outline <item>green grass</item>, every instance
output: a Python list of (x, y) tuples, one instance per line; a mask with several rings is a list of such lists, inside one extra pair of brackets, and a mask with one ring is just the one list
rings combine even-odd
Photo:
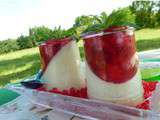
[(22, 50), (15, 52), (10, 53), (1, 55), (0, 58), (0, 86), (4, 86), (7, 83), (13, 82), (17, 82), (19, 80), (29, 77), (34, 74), (39, 70), (40, 66), (40, 60), (38, 48), (32, 48), (30, 49)]
[[(7, 83), (20, 81), (20, 80), (31, 76), (35, 74), (40, 68), (40, 60), (38, 48), (33, 48), (29, 49), (21, 50), (19, 51), (6, 54), (0, 55), (0, 87), (1, 87), (7, 84)], [(136, 33), (137, 47), (138, 51), (142, 51), (152, 49), (160, 48), (160, 29), (144, 29), (142, 30), (136, 31)], [(150, 71), (146, 70), (142, 71), (142, 75), (146, 77), (148, 77), (152, 71), (160, 72), (160, 69), (152, 70)], [(83, 58), (84, 54), (83, 56), (83, 49), (81, 40), (78, 44), (78, 45), (80, 48), (80, 53)]]
[(136, 39), (139, 40), (147, 40), (156, 39), (160, 39), (160, 29), (144, 29), (136, 31), (136, 35), (135, 33), (136, 36)]
[(136, 32), (135, 36), (136, 34), (137, 46), (137, 50), (140, 51), (155, 49), (160, 48), (160, 29), (141, 29), (143, 30), (136, 31)]

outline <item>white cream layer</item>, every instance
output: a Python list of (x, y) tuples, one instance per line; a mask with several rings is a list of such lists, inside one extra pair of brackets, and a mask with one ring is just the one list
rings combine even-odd
[(89, 99), (90, 98), (104, 100), (116, 103), (123, 104), (131, 106), (135, 106), (143, 102), (144, 98), (143, 97), (143, 88), (141, 78), (140, 71), (138, 70), (135, 76), (131, 79), (124, 83), (119, 84), (115, 84), (102, 80), (94, 74), (86, 63), (86, 71), (87, 87)]
[(85, 86), (84, 76), (80, 71), (80, 56), (78, 46), (77, 48), (76, 43), (75, 41), (71, 41), (62, 48), (58, 52), (52, 59), (49, 64), (42, 77), (42, 79), (46, 81), (47, 85), (47, 89), (51, 89), (55, 87), (61, 90), (72, 88), (72, 87), (77, 88), (81, 88)]

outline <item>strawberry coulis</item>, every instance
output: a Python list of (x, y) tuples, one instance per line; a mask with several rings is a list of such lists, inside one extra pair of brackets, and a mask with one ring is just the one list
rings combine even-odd
[[(52, 58), (54, 58), (54, 57), (61, 49), (63, 47), (70, 42), (71, 42), (71, 38), (65, 38), (61, 39), (56, 39), (52, 40), (52, 39), (45, 42), (39, 46), (40, 55), (41, 57), (42, 71), (44, 72), (46, 69), (48, 65)], [(64, 90), (62, 91), (57, 88), (53, 88), (53, 89), (48, 91), (49, 92), (51, 92), (64, 95), (73, 96), (78, 97), (87, 98), (87, 92), (86, 88), (77, 89), (75, 88), (71, 88), (67, 90)], [(42, 91), (47, 91), (46, 89), (45, 87), (40, 87), (42, 88), (38, 88), (37, 90)]]
[[(134, 56), (136, 52), (135, 39), (134, 34), (128, 34), (127, 29), (126, 27), (114, 27), (104, 30), (104, 34), (100, 35), (92, 34), (84, 36), (83, 41), (84, 39), (84, 47), (86, 60), (89, 66), (93, 73), (103, 80), (109, 82), (117, 84), (122, 83), (123, 83), (129, 80), (136, 74), (138, 67), (138, 59)], [(110, 32), (115, 32), (113, 33), (108, 33)]]
[(71, 39), (69, 38), (65, 38), (61, 39), (56, 39), (52, 40), (52, 39), (45, 42), (40, 45), (39, 48), (41, 59), (42, 70), (45, 71), (51, 59), (57, 54), (59, 50), (71, 41)]
[[(77, 88), (71, 88), (67, 90), (62, 90), (62, 91), (57, 88), (53, 88), (52, 90), (48, 90), (44, 87), (39, 88), (36, 90), (40, 91), (44, 91), (53, 93), (57, 93), (58, 94), (70, 96), (84, 98), (88, 98), (87, 93), (87, 88), (75, 89)], [(143, 81), (144, 95), (144, 100), (145, 98), (144, 102), (136, 106), (136, 108), (147, 110), (151, 109), (150, 108), (150, 101), (148, 100), (149, 96), (150, 98), (152, 94), (155, 89), (158, 82), (147, 82)]]
[(59, 90), (58, 88), (54, 88), (50, 90), (48, 90), (44, 87), (39, 88), (36, 90), (40, 91), (45, 91), (53, 93), (57, 93), (58, 94), (70, 96), (84, 98), (88, 98), (87, 95), (87, 88), (75, 89), (77, 88), (71, 88), (67, 90)]
[(146, 100), (142, 103), (136, 106), (136, 107), (140, 109), (149, 110), (150, 108), (150, 101), (148, 100), (149, 96), (150, 98), (153, 92), (156, 88), (156, 86), (158, 82), (147, 82), (143, 81), (144, 95), (144, 99)]

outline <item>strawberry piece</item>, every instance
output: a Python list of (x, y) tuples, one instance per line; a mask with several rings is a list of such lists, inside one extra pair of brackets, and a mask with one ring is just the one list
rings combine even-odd
[(149, 82), (143, 81), (144, 95), (145, 100), (146, 99), (150, 97), (152, 94), (152, 93), (155, 89), (158, 82)]
[(80, 91), (80, 97), (85, 98), (87, 98), (87, 88), (82, 88)]
[(71, 96), (75, 96), (76, 92), (77, 91), (73, 88), (70, 88), (70, 92), (69, 95)]
[(144, 90), (150, 91), (154, 91), (158, 82), (149, 82), (143, 81), (143, 84)]
[(39, 91), (47, 91), (53, 93), (55, 93), (69, 96), (79, 97), (83, 98), (87, 98), (87, 88), (83, 88), (79, 89), (71, 88), (68, 90), (64, 90), (62, 91), (57, 88), (54, 88), (48, 91), (49, 90), (45, 90), (47, 89), (45, 87), (42, 87), (37, 89)]
[[(158, 82), (150, 82), (142, 81), (144, 90), (144, 98), (147, 99), (150, 97), (151, 97), (151, 96), (153, 92), (156, 88), (156, 86)], [(144, 101), (142, 104), (141, 104), (137, 106), (137, 108), (142, 109), (149, 110), (150, 109), (149, 106), (150, 103), (149, 100)]]
[(149, 104), (149, 100), (147, 100), (141, 104), (135, 107), (140, 109), (149, 110), (150, 109)]
[(148, 82), (149, 84), (149, 89), (150, 91), (154, 91), (156, 88), (156, 86), (158, 82)]
[(148, 91), (144, 91), (144, 98), (146, 99), (150, 97), (151, 97), (152, 93), (153, 92)]
[(69, 95), (69, 91), (65, 90), (63, 90), (62, 93), (64, 95)]

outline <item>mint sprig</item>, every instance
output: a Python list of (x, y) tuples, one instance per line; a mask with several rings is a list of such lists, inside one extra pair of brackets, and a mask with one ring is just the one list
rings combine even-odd
[(62, 29), (59, 25), (58, 29), (56, 26), (52, 31), (52, 39), (59, 39), (71, 36), (73, 35), (74, 31), (73, 29), (67, 29), (69, 30)]
[(99, 22), (98, 24), (94, 24), (91, 26), (89, 26), (86, 30), (85, 29), (83, 33), (90, 32), (97, 32), (110, 27), (113, 26), (135, 26), (135, 14), (134, 16), (128, 7), (127, 8), (123, 8), (116, 10), (114, 10), (108, 17), (106, 13), (105, 15), (105, 12), (101, 13), (101, 15), (99, 17)]

